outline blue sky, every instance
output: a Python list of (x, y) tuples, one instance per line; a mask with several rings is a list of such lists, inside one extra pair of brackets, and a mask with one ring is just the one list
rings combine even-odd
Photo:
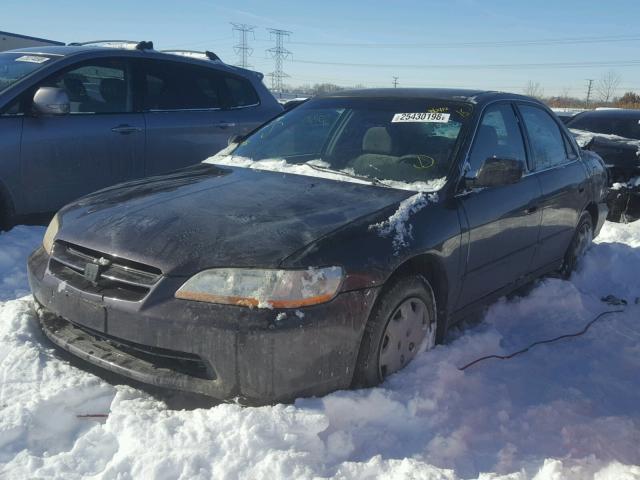
[[(265, 51), (273, 45), (266, 28), (280, 28), (293, 32), (285, 46), (292, 52), (292, 59), (285, 61), (285, 72), (292, 76), (285, 82), (293, 85), (328, 82), (344, 85), (391, 86), (393, 76), (399, 76), (399, 86), (449, 86), (486, 88), (522, 92), (528, 81), (539, 82), (546, 94), (559, 94), (566, 90), (574, 96), (584, 97), (587, 78), (597, 79), (612, 69), (621, 77), (619, 93), (628, 90), (640, 91), (640, 32), (638, 28), (640, 0), (561, 0), (549, 1), (483, 0), (315, 1), (180, 1), (156, 0), (152, 2), (67, 0), (4, 0), (0, 30), (70, 42), (103, 38), (152, 39), (157, 48), (210, 49), (230, 64), (238, 61), (232, 45), (238, 42), (229, 22), (255, 24), (255, 38), (249, 37), (253, 53), (249, 62), (264, 74), (273, 70), (273, 62)], [(612, 64), (557, 68), (538, 64), (608, 62)], [(578, 39), (580, 43), (535, 43), (545, 39)], [(498, 68), (494, 65), (530, 64), (525, 67)], [(634, 60), (637, 65), (616, 65)]]

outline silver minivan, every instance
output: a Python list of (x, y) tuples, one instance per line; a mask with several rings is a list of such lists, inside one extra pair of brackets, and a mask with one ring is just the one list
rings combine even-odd
[(212, 52), (156, 51), (150, 42), (94, 42), (64, 46), (35, 47), (0, 53), (0, 226), (10, 226), (24, 217), (56, 211), (65, 204), (85, 194), (116, 183), (170, 171), (202, 161), (225, 147), (230, 137), (245, 134), (281, 112), (282, 108), (262, 82), (263, 74), (222, 63)]

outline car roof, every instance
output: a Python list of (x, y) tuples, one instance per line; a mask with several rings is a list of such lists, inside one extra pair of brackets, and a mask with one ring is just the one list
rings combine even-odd
[(591, 117), (612, 118), (622, 118), (633, 119), (640, 118), (640, 110), (634, 109), (627, 109), (609, 108), (611, 109), (606, 109), (586, 111), (579, 114), (580, 117), (584, 117), (587, 116)]
[(446, 88), (374, 88), (372, 89), (366, 89), (346, 90), (320, 95), (319, 98), (343, 97), (358, 98), (427, 98), (443, 100), (460, 101), (475, 103), (484, 103), (491, 100), (505, 99), (512, 100), (524, 100), (540, 102), (530, 97), (504, 92), (474, 89)]
[(48, 46), (29, 47), (11, 50), (0, 53), (25, 53), (50, 55), (64, 57), (95, 52), (105, 52), (135, 56), (139, 55), (145, 58), (153, 58), (186, 62), (209, 66), (221, 67), (226, 70), (241, 74), (247, 74), (258, 75), (261, 79), (263, 75), (259, 72), (243, 68), (228, 64), (222, 61), (215, 61), (180, 55), (175, 54), (152, 49), (145, 49), (141, 50), (92, 45), (78, 45)]

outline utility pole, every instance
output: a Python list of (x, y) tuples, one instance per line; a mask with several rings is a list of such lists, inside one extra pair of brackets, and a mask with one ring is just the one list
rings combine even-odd
[(587, 79), (588, 83), (587, 95), (586, 100), (585, 106), (588, 108), (590, 100), (592, 89), (593, 79)]
[(282, 84), (282, 79), (290, 76), (283, 72), (283, 60), (291, 56), (291, 52), (284, 47), (284, 40), (287, 39), (293, 32), (277, 29), (268, 29), (272, 38), (275, 37), (276, 45), (266, 51), (275, 59), (275, 67), (274, 71), (268, 74), (271, 78), (271, 84), (273, 92), (278, 92), (280, 98), (282, 98), (283, 82)]
[(239, 62), (238, 66), (245, 68), (249, 68), (248, 57), (253, 53), (253, 49), (248, 46), (248, 40), (247, 38), (249, 33), (253, 34), (255, 40), (254, 30), (255, 26), (245, 24), (233, 23), (232, 21), (233, 32), (239, 32), (239, 43), (234, 46), (234, 51), (239, 57)]
[(398, 82), (398, 78), (400, 77), (396, 76), (391, 77), (393, 78), (393, 87), (396, 88), (397, 88)]

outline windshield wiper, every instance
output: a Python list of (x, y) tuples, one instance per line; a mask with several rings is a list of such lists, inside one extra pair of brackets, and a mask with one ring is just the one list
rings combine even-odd
[(390, 187), (390, 185), (379, 179), (374, 177), (373, 178), (349, 173), (341, 170), (332, 169), (330, 168), (317, 166), (307, 162), (303, 163), (315, 170), (330, 173), (341, 175), (360, 180), (365, 181), (373, 185), (380, 186)]

